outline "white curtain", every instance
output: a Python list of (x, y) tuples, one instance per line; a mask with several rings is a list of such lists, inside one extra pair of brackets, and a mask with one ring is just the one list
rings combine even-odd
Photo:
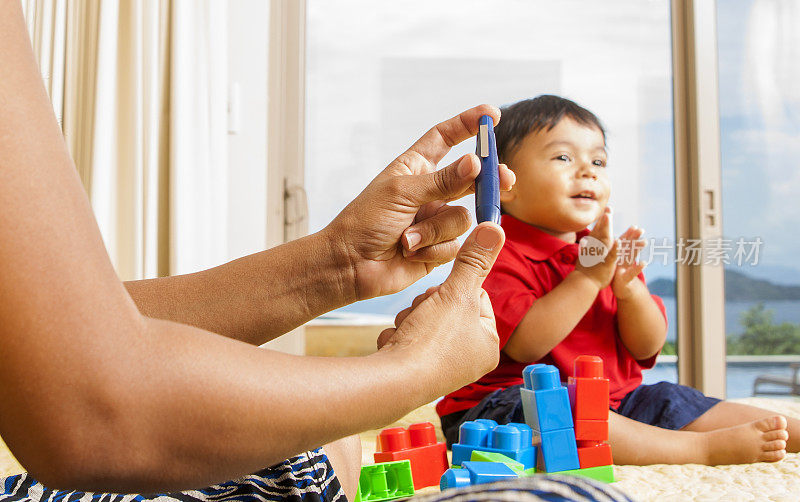
[(764, 118), (766, 128), (776, 128), (788, 125), (798, 120), (795, 112), (800, 106), (800, 22), (800, 3), (796, 0), (755, 0), (748, 14), (747, 30), (744, 35), (745, 61), (743, 67), (748, 72), (742, 77), (745, 84), (745, 92), (753, 97), (751, 103), (757, 107), (759, 114)]
[(227, 43), (226, 3), (221, 0), (22, 0), (34, 48), (42, 74), (70, 150), (90, 198), (110, 256), (123, 280), (189, 272), (219, 264), (226, 259), (227, 183), (226, 171)]

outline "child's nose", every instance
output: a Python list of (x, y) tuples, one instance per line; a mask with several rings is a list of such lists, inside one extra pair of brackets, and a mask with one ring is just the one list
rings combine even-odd
[(597, 171), (596, 173), (597, 166), (594, 166), (591, 161), (580, 161), (578, 164), (578, 168), (577, 173), (578, 177), (585, 178), (597, 179)]

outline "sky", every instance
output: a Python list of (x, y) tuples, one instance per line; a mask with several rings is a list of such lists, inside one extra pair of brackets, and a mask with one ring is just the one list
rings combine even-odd
[[(674, 240), (674, 185), (669, 7), (668, 0), (584, 1), (503, 0), (494, 2), (454, 0), (389, 2), (309, 0), (307, 16), (306, 173), (311, 232), (324, 227), (377, 173), (433, 125), (483, 101), (500, 105), (546, 93), (562, 94), (596, 113), (608, 131), (609, 169), (617, 235), (634, 223), (646, 229), (649, 238)], [(799, 40), (792, 27), (800, 25), (797, 2), (774, 0), (728, 0), (718, 3), (721, 139), (723, 171), (723, 225), (726, 237), (762, 238), (761, 264), (743, 272), (771, 279), (800, 283), (800, 266), (793, 262), (795, 239), (788, 230), (800, 223), (800, 206), (792, 195), (800, 192), (800, 101), (796, 84), (800, 71)], [(407, 306), (413, 296), (446, 277), (450, 266), (443, 266), (402, 294), (353, 305), (348, 310), (392, 314)], [(674, 277), (674, 264), (650, 264), (648, 278)], [(458, 146), (439, 164), (443, 167), (476, 147), (471, 139)], [(461, 202), (473, 210), (474, 202), (470, 197)]]

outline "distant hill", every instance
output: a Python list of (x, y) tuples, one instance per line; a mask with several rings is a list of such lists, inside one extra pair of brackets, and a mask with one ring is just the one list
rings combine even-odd
[[(779, 285), (763, 279), (757, 279), (732, 269), (725, 269), (725, 299), (731, 301), (760, 301), (783, 300), (800, 300), (800, 285)], [(675, 283), (672, 279), (659, 278), (648, 283), (651, 293), (665, 297), (675, 297)]]
[(662, 297), (675, 297), (675, 281), (667, 278), (660, 278), (647, 281), (648, 288), (652, 294)]

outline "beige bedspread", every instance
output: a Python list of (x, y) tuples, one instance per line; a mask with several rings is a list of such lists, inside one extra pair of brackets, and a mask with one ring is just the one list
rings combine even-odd
[[(782, 462), (712, 467), (696, 465), (615, 466), (615, 474), (618, 480), (614, 485), (636, 500), (647, 501), (685, 501), (689, 500), (706, 501), (716, 500), (737, 501), (800, 501), (800, 454), (790, 454)], [(763, 407), (790, 416), (800, 418), (800, 402), (780, 399), (748, 398), (735, 401)], [(411, 423), (429, 421), (437, 425), (437, 433), (442, 441), (437, 418), (432, 406), (425, 406), (413, 412), (393, 425), (407, 426)], [(0, 440), (0, 476), (15, 474), (23, 471)], [(375, 441), (378, 431), (369, 431), (361, 435), (363, 449), (362, 464), (373, 463), (372, 455), (375, 450)], [(436, 491), (436, 488), (427, 488), (424, 493)]]
[[(782, 462), (710, 467), (696, 465), (615, 466), (616, 487), (636, 500), (665, 502), (670, 501), (769, 501), (800, 502), (800, 454), (789, 454)], [(781, 399), (747, 398), (734, 401), (770, 409), (785, 415), (800, 418), (800, 402)], [(393, 425), (406, 427), (415, 422), (429, 421), (437, 425), (437, 435), (443, 440), (438, 427), (438, 419), (431, 405), (416, 410)], [(376, 436), (379, 431), (370, 431), (362, 434), (362, 464), (372, 463)], [(436, 491), (436, 488), (427, 488), (424, 492)]]

